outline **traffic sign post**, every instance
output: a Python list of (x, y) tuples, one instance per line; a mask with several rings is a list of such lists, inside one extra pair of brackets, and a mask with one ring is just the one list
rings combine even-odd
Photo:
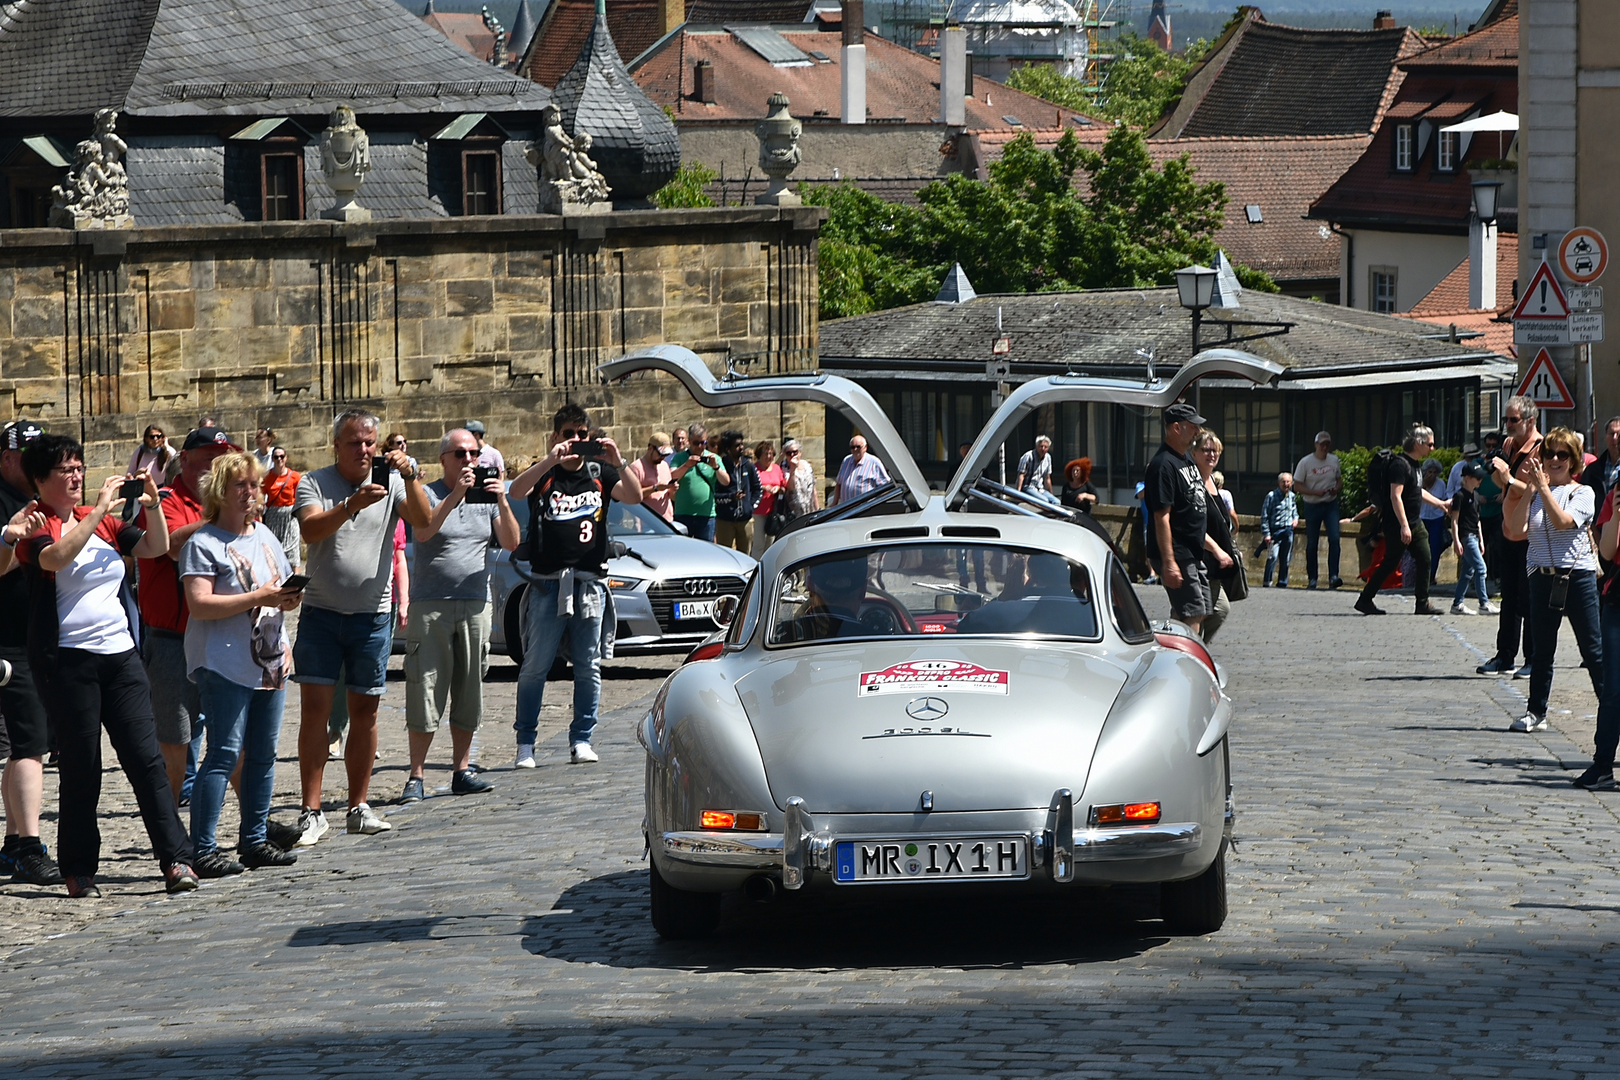
[(1603, 274), (1608, 260), (1607, 244), (1600, 232), (1588, 227), (1578, 227), (1566, 234), (1560, 243), (1557, 254), (1559, 269), (1566, 279), (1583, 285), (1592, 282)]
[(1529, 398), (1539, 409), (1566, 410), (1575, 408), (1575, 401), (1547, 350), (1543, 348), (1539, 351), (1516, 391), (1516, 395)]
[(1573, 286), (1565, 290), (1566, 299), (1573, 311), (1589, 311), (1603, 308), (1603, 286)]

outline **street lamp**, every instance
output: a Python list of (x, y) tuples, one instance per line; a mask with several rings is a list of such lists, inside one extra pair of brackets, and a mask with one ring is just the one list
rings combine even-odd
[(1192, 333), (1193, 351), (1195, 355), (1199, 349), (1199, 332), (1203, 310), (1211, 306), (1218, 273), (1216, 269), (1195, 265), (1175, 271), (1180, 304), (1192, 312)]
[(1473, 204), (1475, 214), (1481, 222), (1490, 223), (1496, 220), (1500, 190), (1503, 185), (1501, 181), (1487, 180), (1481, 180), (1472, 182)]

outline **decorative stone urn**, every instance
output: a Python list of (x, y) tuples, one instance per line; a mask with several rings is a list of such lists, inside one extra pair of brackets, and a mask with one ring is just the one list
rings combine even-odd
[(791, 116), (788, 96), (778, 91), (768, 99), (766, 117), (756, 125), (756, 134), (760, 141), (759, 163), (761, 170), (771, 179), (767, 191), (755, 199), (757, 205), (802, 205), (801, 197), (789, 190), (787, 178), (802, 160), (802, 153), (798, 145), (802, 132), (802, 123)]
[(371, 220), (371, 212), (357, 205), (356, 196), (370, 168), (368, 135), (357, 123), (353, 110), (347, 106), (337, 106), (330, 115), (328, 128), (321, 135), (322, 169), (336, 199), (334, 206), (321, 212), (321, 218), (349, 222), (367, 222)]
[(127, 174), (121, 160), (128, 146), (114, 131), (119, 112), (111, 108), (102, 108), (95, 113), (93, 138), (77, 143), (75, 164), (63, 185), (52, 187), (53, 203), (48, 222), (53, 227), (80, 229), (115, 229), (132, 227)]
[(563, 127), (560, 110), (552, 103), (542, 109), (542, 138), (530, 144), (525, 151), (525, 158), (540, 170), (539, 212), (561, 214), (600, 213), (613, 210), (609, 198), (611, 189), (589, 154), (592, 143), (591, 136), (583, 130), (571, 137)]

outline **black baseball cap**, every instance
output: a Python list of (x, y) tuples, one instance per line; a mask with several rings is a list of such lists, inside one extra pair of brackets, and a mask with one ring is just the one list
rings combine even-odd
[(191, 431), (186, 438), (181, 450), (186, 451), (200, 448), (214, 446), (222, 446), (234, 451), (240, 452), (242, 448), (231, 442), (228, 436), (223, 430), (212, 427), (202, 427)]
[(1163, 422), (1166, 426), (1174, 422), (1186, 422), (1201, 426), (1206, 424), (1207, 420), (1199, 414), (1192, 405), (1183, 402), (1179, 402), (1170, 406), (1163, 411), (1162, 418)]
[(21, 450), (30, 442), (43, 436), (45, 431), (37, 424), (29, 420), (18, 420), (6, 425), (0, 433), (0, 450)]

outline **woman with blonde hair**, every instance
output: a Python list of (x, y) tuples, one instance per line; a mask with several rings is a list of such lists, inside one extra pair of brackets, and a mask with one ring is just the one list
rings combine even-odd
[(1598, 565), (1590, 531), (1596, 510), (1594, 490), (1578, 482), (1584, 461), (1582, 437), (1565, 426), (1546, 432), (1536, 453), (1527, 459), (1528, 481), (1514, 479), (1504, 502), (1503, 536), (1511, 541), (1527, 541), (1528, 611), (1534, 648), (1527, 715), (1511, 723), (1509, 731), (1532, 732), (1548, 728), (1546, 713), (1558, 635), (1562, 621), (1567, 615), (1598, 700), (1602, 700), (1603, 651), (1597, 583)]
[[(271, 529), (256, 519), (262, 470), (252, 454), (230, 453), (216, 459), (201, 488), (204, 522), (184, 545), (180, 557), (180, 574), (190, 614), (185, 637), (187, 675), (198, 684), (208, 737), (206, 754), (198, 769), (191, 800), (191, 832), (196, 851), (195, 869), (201, 877), (219, 877), (249, 868), (291, 865), (297, 857), (268, 842), (267, 827), (286, 681), (291, 671), (291, 650), (284, 632), (283, 613), (301, 603), (302, 590), (281, 585), (292, 572), (281, 543)], [(241, 757), (239, 863), (218, 850), (216, 832), (227, 784)]]
[[(1230, 604), (1225, 587), (1230, 575), (1239, 571), (1235, 543), (1226, 514), (1217, 511), (1206, 515), (1206, 547), (1203, 556), (1210, 584), (1212, 613), (1204, 618), (1202, 630), (1203, 641), (1209, 643), (1230, 614)], [(1192, 447), (1193, 460), (1201, 475), (1210, 504), (1225, 507), (1219, 498), (1219, 490), (1213, 478), (1224, 446), (1214, 431), (1200, 428)]]

